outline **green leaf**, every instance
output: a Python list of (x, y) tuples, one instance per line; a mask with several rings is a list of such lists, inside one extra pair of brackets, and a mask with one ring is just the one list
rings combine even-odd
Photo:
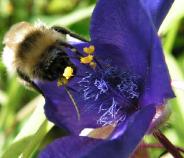
[(42, 97), (42, 99), (37, 107), (33, 113), (27, 121), (26, 121), (24, 126), (20, 132), (17, 136), (12, 144), (5, 152), (2, 157), (3, 158), (15, 158), (17, 157), (30, 158), (33, 153), (37, 150), (41, 142), (45, 136), (53, 126), (54, 125), (46, 120), (43, 109), (44, 101)]
[(175, 0), (173, 5), (172, 6), (172, 7), (169, 12), (161, 26), (159, 30), (159, 35), (160, 33), (163, 34), (167, 33), (170, 30), (172, 29), (173, 25), (176, 25), (174, 24), (183, 17), (184, 17), (184, 8), (183, 10), (184, 4), (184, 0)]
[[(178, 136), (179, 143), (184, 145), (184, 139), (183, 134), (184, 128), (183, 124), (184, 125), (184, 91), (183, 91), (180, 89), (174, 88), (175, 93), (176, 97), (176, 98), (172, 100), (172, 107), (171, 105), (172, 111), (172, 121), (173, 127), (175, 130), (177, 138)], [(168, 65), (172, 80), (175, 81), (173, 80), (179, 81), (183, 81), (184, 79), (184, 77), (182, 71), (178, 65), (177, 61), (170, 55), (168, 54), (166, 54), (166, 60), (168, 64)]]
[(34, 22), (39, 19), (40, 20), (44, 22), (50, 26), (57, 25), (64, 26), (68, 26), (80, 21), (89, 17), (90, 17), (94, 8), (94, 5), (91, 6), (83, 9), (77, 10), (65, 16), (61, 17), (60, 15), (58, 16), (53, 16), (47, 17), (49, 16), (40, 16), (34, 17), (32, 20), (31, 18), (31, 22)]
[(50, 129), (53, 127), (53, 124), (52, 124), (46, 120), (45, 120), (41, 126), (32, 138), (32, 139), (25, 149), (24, 150), (20, 157), (23, 158), (31, 158), (31, 157), (36, 150), (37, 148), (38, 150), (39, 144), (40, 146), (41, 142)]
[(44, 104), (44, 98), (42, 97), (41, 96), (38, 102), (38, 99), (36, 104), (37, 104), (36, 108), (32, 114), (29, 118), (24, 124), (24, 125), (19, 133), (15, 139), (15, 141), (17, 141), (25, 137), (35, 134), (35, 132), (39, 129), (41, 125), (45, 120), (44, 107), (43, 108)]
[(22, 151), (32, 139), (32, 136), (28, 136), (30, 137), (23, 137), (25, 138), (18, 140), (20, 141), (17, 141), (10, 146), (3, 155), (2, 158), (18, 158), (20, 154), (21, 152), (22, 154)]

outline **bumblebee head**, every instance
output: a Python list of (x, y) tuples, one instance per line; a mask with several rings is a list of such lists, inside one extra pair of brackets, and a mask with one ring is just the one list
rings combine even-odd
[(60, 46), (56, 44), (49, 47), (47, 49), (44, 54), (35, 67), (34, 72), (33, 71), (34, 76), (39, 76), (43, 79), (46, 80), (50, 80), (50, 81), (58, 79), (60, 76), (61, 78), (61, 74), (63, 74), (66, 67), (69, 66), (73, 67), (75, 70), (75, 67), (70, 60), (70, 59), (65, 50), (66, 49), (62, 49), (64, 48)]

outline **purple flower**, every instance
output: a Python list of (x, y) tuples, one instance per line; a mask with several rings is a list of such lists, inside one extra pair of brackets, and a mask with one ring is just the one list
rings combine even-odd
[[(38, 86), (43, 92), (46, 102), (45, 107), (45, 111), (47, 118), (58, 126), (67, 129), (72, 135), (56, 140), (40, 153), (40, 158), (78, 158), (85, 157), (89, 158), (94, 157), (105, 157), (112, 158), (129, 157), (147, 131), (156, 112), (156, 107), (164, 104), (167, 99), (174, 97), (171, 87), (169, 74), (166, 66), (160, 41), (157, 35), (157, 31), (166, 14), (172, 3), (172, 0), (158, 0), (154, 1), (150, 0), (99, 0), (93, 13), (90, 30), (91, 42), (87, 43), (75, 43), (74, 45), (82, 55), (86, 55), (86, 49), (93, 44), (95, 51), (93, 54), (94, 60), (88, 64), (82, 64), (78, 58), (73, 58), (74, 53), (68, 49), (68, 54), (77, 69), (74, 75), (65, 86), (57, 87), (57, 81), (51, 82), (36, 81)], [(81, 131), (85, 128), (96, 128), (108, 125), (115, 126), (114, 131), (104, 140), (78, 136)], [(74, 109), (73, 103), (78, 106), (80, 114), (80, 120), (78, 120), (75, 107)], [(66, 87), (72, 97), (73, 101), (67, 92)]]

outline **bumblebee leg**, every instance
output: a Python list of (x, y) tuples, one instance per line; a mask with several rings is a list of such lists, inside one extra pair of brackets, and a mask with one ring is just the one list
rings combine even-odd
[(63, 34), (68, 35), (66, 34), (70, 35), (70, 36), (85, 42), (89, 42), (89, 41), (77, 34), (71, 32), (65, 28), (58, 26), (54, 26), (51, 28), (58, 32)]
[(39, 87), (32, 81), (31, 80), (28, 76), (19, 70), (17, 70), (17, 73), (20, 78), (26, 82), (38, 92), (42, 94), (43, 96), (43, 93)]

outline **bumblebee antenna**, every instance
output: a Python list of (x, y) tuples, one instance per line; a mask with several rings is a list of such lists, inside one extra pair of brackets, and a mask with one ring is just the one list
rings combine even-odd
[(80, 113), (77, 103), (76, 104), (75, 100), (67, 87), (64, 85), (64, 87), (69, 97), (73, 104), (77, 114), (78, 122), (80, 119)]
[(79, 35), (74, 33), (63, 27), (59, 26), (53, 26), (52, 29), (62, 34), (66, 35), (70, 35), (71, 37), (75, 38), (84, 42), (89, 42), (89, 40), (87, 40)]

